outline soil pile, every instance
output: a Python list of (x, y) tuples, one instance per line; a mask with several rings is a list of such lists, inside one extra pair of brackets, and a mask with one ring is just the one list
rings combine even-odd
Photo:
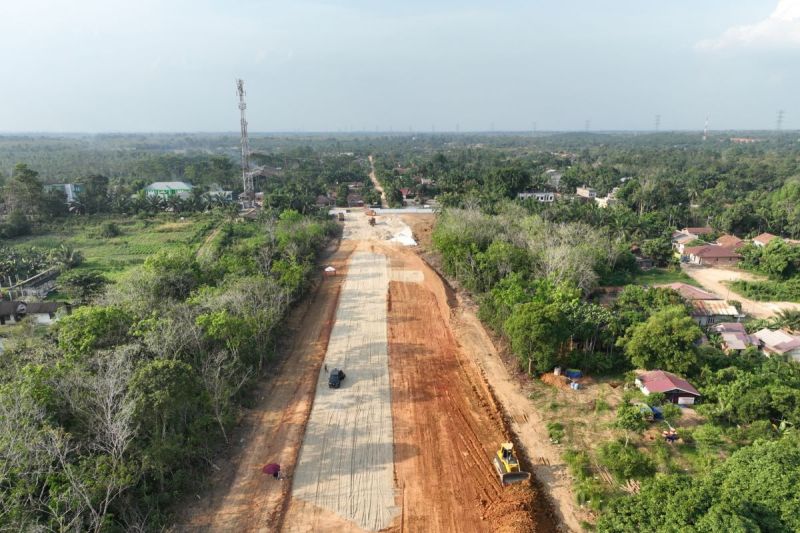
[(530, 533), (538, 531), (533, 517), (534, 503), (536, 499), (536, 494), (533, 487), (529, 482), (509, 486), (505, 488), (500, 498), (488, 505), (484, 511), (483, 518), (490, 526), (493, 531), (501, 533)]

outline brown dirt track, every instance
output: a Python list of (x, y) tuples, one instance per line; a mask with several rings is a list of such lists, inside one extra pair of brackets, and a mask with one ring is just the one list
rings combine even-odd
[(501, 442), (509, 439), (500, 410), (489, 392), (477, 367), (462, 350), (450, 329), (448, 298), (452, 300), (440, 278), (417, 256), (410, 251), (394, 249), (391, 253), (393, 269), (418, 270), (424, 274), (424, 283), (390, 282), (388, 324), (395, 446), (395, 473), (401, 493), (401, 530), (433, 532), (468, 531), (555, 531), (548, 504), (530, 484), (502, 489), (490, 460)]

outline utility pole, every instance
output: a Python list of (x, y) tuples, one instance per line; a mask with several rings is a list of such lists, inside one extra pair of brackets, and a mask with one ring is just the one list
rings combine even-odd
[(253, 175), (250, 171), (250, 152), (247, 127), (244, 83), (242, 79), (237, 79), (236, 83), (239, 100), (241, 135), (241, 164), (243, 185), (244, 201), (243, 207), (252, 207), (254, 203), (255, 197)]

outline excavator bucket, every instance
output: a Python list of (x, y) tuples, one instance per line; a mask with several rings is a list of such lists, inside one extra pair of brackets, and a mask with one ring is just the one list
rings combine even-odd
[(494, 457), (493, 462), (502, 485), (504, 486), (522, 482), (529, 480), (532, 475), (528, 472), (521, 471), (513, 472), (507, 472), (504, 467), (502, 462), (498, 457)]

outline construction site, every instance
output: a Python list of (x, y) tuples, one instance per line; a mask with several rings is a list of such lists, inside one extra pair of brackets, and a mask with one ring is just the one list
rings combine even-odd
[[(479, 323), (460, 320), (455, 295), (432, 268), (417, 254), (408, 237), (412, 232), (399, 215), (368, 216), (359, 209), (344, 214), (343, 239), (331, 248), (323, 266), (327, 272), (290, 320), (291, 333), (270, 378), (261, 382), (257, 404), (245, 414), (231, 455), (217, 464), (207, 490), (196, 495), (176, 531), (276, 531), (299, 532), (340, 531), (493, 531), (522, 532), (563, 530), (561, 514), (543, 489), (529, 460), (537, 454), (516, 439), (505, 408), (499, 403), (475, 351), (486, 352), (486, 339)], [(265, 475), (262, 468), (269, 463), (280, 464), (280, 476)], [(341, 368), (344, 378), (333, 387), (328, 376)], [(424, 218), (424, 225), (432, 225), (433, 215), (408, 215)]]

